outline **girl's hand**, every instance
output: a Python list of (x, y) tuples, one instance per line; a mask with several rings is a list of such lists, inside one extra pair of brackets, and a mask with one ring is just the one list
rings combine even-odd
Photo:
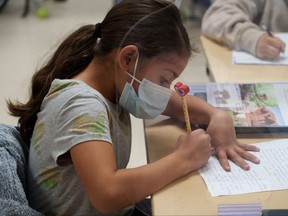
[(248, 164), (245, 159), (257, 164), (261, 161), (248, 151), (259, 151), (259, 148), (252, 145), (248, 145), (237, 141), (236, 135), (233, 122), (231, 118), (227, 112), (219, 110), (213, 116), (208, 127), (206, 132), (211, 136), (211, 144), (215, 147), (216, 153), (220, 163), (224, 170), (231, 171), (231, 168), (228, 162), (228, 159), (232, 160), (236, 164), (240, 167), (245, 170), (249, 170), (250, 168)]
[(188, 134), (184, 134), (180, 136), (177, 140), (176, 145), (174, 152), (181, 161), (182, 164), (186, 164), (187, 166), (187, 172), (191, 172), (197, 170), (207, 164), (208, 160), (211, 155), (211, 151), (210, 149), (211, 145), (210, 143), (211, 139), (209, 135), (203, 130), (201, 129), (197, 129)]

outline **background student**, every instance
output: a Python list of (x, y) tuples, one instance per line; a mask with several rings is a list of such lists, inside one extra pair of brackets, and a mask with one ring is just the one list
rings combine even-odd
[[(227, 46), (232, 49), (246, 51), (262, 59), (266, 59), (270, 60), (277, 59), (281, 53), (285, 52), (285, 43), (280, 39), (273, 35), (274, 32), (288, 32), (288, 0), (216, 0), (214, 2), (206, 12), (202, 21), (202, 33), (203, 35)], [(266, 27), (262, 27), (263, 23)], [(268, 29), (272, 34), (268, 33)]]
[(130, 154), (131, 144), (131, 136), (130, 113), (139, 118), (153, 118), (162, 114), (184, 121), (180, 96), (170, 89), (171, 83), (182, 73), (191, 55), (191, 47), (188, 35), (184, 27), (177, 7), (165, 0), (123, 0), (109, 11), (103, 21), (94, 25), (86, 25), (79, 28), (65, 39), (51, 58), (32, 78), (31, 95), (27, 103), (8, 103), (11, 114), (19, 117), (20, 132), (23, 139), (30, 146), (28, 175), (29, 189), (29, 198), (31, 206), (45, 215), (101, 215), (105, 213), (112, 215), (138, 215), (133, 205), (179, 178), (204, 166), (210, 157), (210, 143), (214, 146), (221, 164), (225, 170), (230, 171), (228, 158), (245, 170), (250, 169), (244, 158), (258, 164), (259, 160), (248, 151), (259, 151), (255, 146), (239, 143), (236, 138), (233, 122), (228, 113), (218, 110), (202, 100), (192, 96), (187, 97), (191, 123), (208, 124), (207, 132), (201, 129), (181, 135), (176, 142), (174, 151), (165, 157), (153, 163), (133, 169), (126, 169)]

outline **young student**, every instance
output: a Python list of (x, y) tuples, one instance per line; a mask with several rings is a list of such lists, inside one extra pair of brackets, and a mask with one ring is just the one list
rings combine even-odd
[(280, 54), (285, 52), (285, 42), (273, 35), (273, 32), (288, 32), (288, 27), (287, 23), (288, 17), (288, 0), (228, 0), (215, 0), (206, 12), (202, 20), (202, 31), (203, 35), (231, 48), (231, 49), (247, 51), (257, 57), (268, 60), (273, 60), (278, 58)]
[(215, 148), (220, 162), (225, 170), (230, 171), (228, 157), (245, 170), (250, 169), (244, 158), (259, 164), (259, 160), (247, 151), (259, 151), (256, 147), (237, 142), (232, 120), (226, 112), (216, 109), (200, 99), (191, 96), (187, 97), (191, 123), (208, 124), (207, 132), (201, 129), (179, 136), (172, 153), (156, 162), (136, 168), (126, 169), (129, 158), (131, 143), (130, 113), (139, 118), (153, 118), (162, 114), (184, 121), (180, 96), (170, 89), (171, 82), (181, 74), (185, 67), (191, 54), (191, 48), (189, 38), (181, 20), (177, 7), (165, 0), (123, 0), (109, 11), (103, 21), (95, 25), (86, 25), (81, 27), (65, 39), (48, 62), (33, 76), (31, 96), (27, 103), (9, 103), (10, 112), (15, 116), (20, 117), (19, 122), (22, 137), (30, 147), (28, 176), (29, 186), (29, 198), (31, 206), (46, 215), (129, 215), (133, 214), (135, 204), (179, 178), (204, 166), (207, 162), (210, 155), (210, 142)]

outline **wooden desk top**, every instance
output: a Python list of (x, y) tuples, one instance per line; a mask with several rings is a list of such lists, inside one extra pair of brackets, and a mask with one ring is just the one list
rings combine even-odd
[(201, 40), (203, 47), (204, 51), (206, 55), (208, 67), (211, 73), (209, 74), (211, 81), (216, 82), (242, 83), (245, 82), (283, 82), (288, 81), (288, 66), (281, 66), (243, 65), (236, 65), (232, 63), (232, 51), (229, 49), (201, 35)]
[[(212, 197), (211, 196), (202, 178), (198, 172), (194, 172), (176, 181), (152, 196), (152, 205), (153, 215), (174, 215), (204, 216), (211, 215), (217, 215), (218, 204), (230, 204), (261, 203), (262, 209), (287, 209), (288, 190), (267, 192), (228, 196)], [(236, 65), (232, 64), (232, 51), (204, 37), (200, 37), (207, 58), (208, 66), (210, 70), (210, 79), (214, 82), (227, 82), (231, 83), (248, 82), (279, 82), (288, 81), (288, 66), (271, 66), (249, 65)], [(145, 131), (148, 157), (148, 161), (152, 162), (165, 156), (171, 152), (178, 137), (181, 133), (185, 133), (185, 125), (180, 125), (180, 123), (168, 118), (160, 117), (160, 121), (145, 121)], [(272, 138), (262, 139), (240, 139), (246, 143), (254, 143), (272, 140)]]
[[(152, 196), (152, 203), (153, 215), (174, 215), (193, 215), (197, 216), (202, 215), (217, 215), (217, 204), (229, 204), (257, 203), (261, 203), (263, 209), (287, 209), (288, 190), (280, 191), (266, 192), (229, 196), (211, 197), (209, 192), (199, 173), (195, 172), (176, 181)], [(163, 157), (171, 152), (178, 136), (182, 133), (185, 133), (185, 126), (178, 123), (171, 119), (165, 119), (157, 123), (145, 127), (148, 156), (148, 160), (152, 162)], [(253, 143), (271, 140), (272, 139), (241, 139), (241, 141), (248, 143)]]

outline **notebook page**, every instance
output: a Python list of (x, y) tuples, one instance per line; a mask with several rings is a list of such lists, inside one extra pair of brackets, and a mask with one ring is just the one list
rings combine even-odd
[(203, 178), (211, 196), (232, 195), (266, 191), (281, 190), (288, 189), (288, 139), (270, 141), (254, 144), (260, 148), (260, 152), (254, 152), (252, 153), (260, 159), (260, 164), (255, 164), (248, 162), (250, 166), (250, 170), (246, 172), (229, 160), (231, 168), (231, 172), (224, 171), (219, 162), (216, 156), (212, 156), (205, 167), (199, 170), (200, 175)]

